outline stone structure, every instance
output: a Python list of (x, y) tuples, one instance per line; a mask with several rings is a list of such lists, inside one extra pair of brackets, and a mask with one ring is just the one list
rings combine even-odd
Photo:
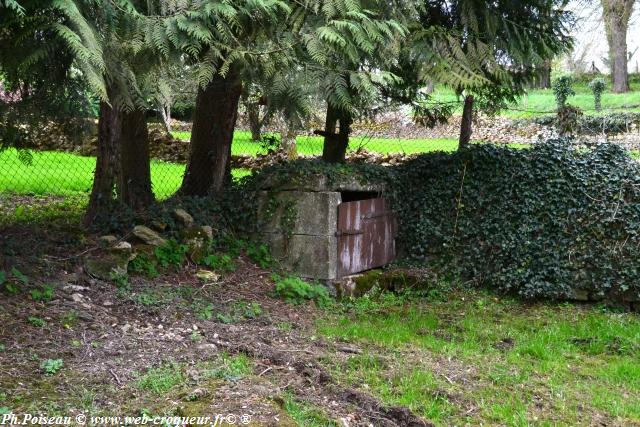
[(348, 179), (332, 183), (326, 176), (318, 175), (301, 184), (292, 182), (273, 186), (267, 181), (263, 186), (264, 190), (259, 197), (259, 217), (262, 225), (259, 238), (269, 245), (272, 254), (284, 267), (303, 277), (329, 281), (339, 278), (339, 241), (341, 234), (338, 229), (339, 206), (344, 202), (352, 200), (365, 200), (380, 197), (384, 189), (381, 185), (363, 184), (354, 179)]

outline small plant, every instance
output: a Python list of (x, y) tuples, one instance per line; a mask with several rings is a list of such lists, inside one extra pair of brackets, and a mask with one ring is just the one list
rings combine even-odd
[(196, 330), (194, 330), (190, 335), (190, 340), (193, 342), (198, 343), (202, 341), (202, 337), (198, 331)]
[(33, 316), (29, 316), (28, 319), (27, 319), (30, 324), (36, 327), (43, 327), (46, 323), (43, 319)]
[(12, 413), (11, 409), (7, 407), (3, 406), (1, 407), (0, 408), (0, 416), (3, 415), (7, 415)]
[(113, 271), (110, 274), (110, 279), (116, 286), (120, 291), (130, 291), (130, 285), (128, 276), (125, 272)]
[(129, 262), (128, 267), (128, 272), (136, 274), (142, 274), (149, 278), (156, 278), (159, 274), (157, 270), (156, 265), (152, 259), (143, 254), (138, 254), (133, 260)]
[(210, 320), (213, 316), (213, 310), (214, 306), (210, 303), (205, 305), (201, 303), (199, 304), (195, 304), (193, 308), (195, 314), (198, 319), (203, 320)]
[(5, 351), (6, 347), (4, 343), (0, 343), (0, 353)]
[(40, 369), (44, 372), (45, 375), (54, 375), (63, 367), (64, 363), (62, 359), (47, 359), (42, 361), (40, 365)]
[(230, 356), (226, 353), (222, 355), (221, 365), (213, 369), (209, 370), (206, 374), (207, 377), (229, 380), (230, 381), (236, 381), (251, 373), (253, 366), (250, 359), (245, 355), (241, 354), (234, 356)]
[(232, 272), (236, 270), (235, 264), (230, 256), (225, 254), (221, 254), (217, 255), (208, 255), (203, 259), (203, 263), (207, 266), (217, 271), (221, 271)]
[(186, 245), (178, 243), (174, 240), (168, 240), (166, 243), (155, 248), (154, 253), (159, 264), (164, 268), (171, 266), (178, 268), (184, 263), (188, 249)]
[(28, 277), (21, 272), (17, 268), (13, 267), (11, 270), (11, 274), (12, 278), (9, 280), (7, 273), (3, 271), (0, 271), (0, 285), (4, 285), (4, 289), (10, 294), (14, 295), (20, 292), (20, 285), (28, 285), (29, 281)]
[(592, 90), (594, 97), (594, 105), (596, 111), (601, 111), (601, 100), (602, 94), (606, 88), (606, 84), (604, 79), (600, 77), (592, 79), (588, 86)]
[(273, 259), (270, 253), (268, 247), (264, 244), (260, 244), (252, 243), (247, 246), (247, 255), (251, 260), (262, 268), (267, 268), (271, 266), (273, 262)]
[(78, 316), (77, 312), (73, 310), (70, 311), (62, 315), (60, 320), (63, 326), (64, 327), (68, 329), (72, 328), (75, 324), (77, 320)]
[(289, 276), (284, 278), (274, 274), (272, 277), (275, 282), (274, 293), (276, 296), (281, 298), (288, 303), (297, 305), (309, 300), (313, 300), (321, 307), (329, 305), (331, 301), (327, 289), (319, 283), (315, 283), (311, 284), (295, 276)]
[(32, 289), (30, 293), (33, 300), (39, 302), (48, 302), (53, 298), (54, 294), (54, 287), (51, 285), (42, 285), (36, 289)]
[(158, 293), (152, 290), (144, 290), (136, 296), (135, 300), (140, 304), (148, 307), (153, 306), (158, 306), (162, 304), (164, 300)]
[(144, 390), (149, 390), (157, 394), (163, 394), (165, 393), (175, 386), (183, 382), (185, 378), (182, 373), (182, 369), (177, 363), (171, 363), (171, 364), (148, 370), (146, 374), (140, 377), (137, 383), (138, 387)]
[(565, 75), (560, 77), (553, 82), (553, 90), (555, 97), (558, 111), (564, 109), (568, 98), (575, 95), (575, 92), (572, 87), (573, 83), (573, 77), (569, 75)]

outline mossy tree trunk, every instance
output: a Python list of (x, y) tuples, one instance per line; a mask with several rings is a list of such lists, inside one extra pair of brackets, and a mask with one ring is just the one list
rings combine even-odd
[(91, 225), (99, 215), (114, 202), (119, 202), (135, 210), (140, 210), (149, 206), (154, 199), (151, 187), (150, 164), (148, 141), (148, 130), (144, 110), (136, 109), (127, 111), (102, 102), (100, 106), (98, 129), (98, 149), (92, 190), (87, 211), (84, 219), (86, 225)]

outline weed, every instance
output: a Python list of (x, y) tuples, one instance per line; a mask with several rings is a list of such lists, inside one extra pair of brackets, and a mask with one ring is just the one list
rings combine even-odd
[(254, 263), (258, 265), (262, 268), (266, 268), (270, 267), (273, 263), (273, 259), (271, 255), (267, 246), (263, 244), (250, 243), (247, 247), (247, 255)]
[(155, 248), (154, 253), (158, 262), (163, 268), (167, 268), (171, 266), (178, 268), (181, 267), (185, 260), (188, 247), (173, 240), (168, 240), (166, 243)]
[(62, 359), (47, 359), (42, 361), (39, 368), (43, 371), (45, 375), (53, 375), (57, 373), (63, 367), (64, 363)]
[(274, 293), (276, 296), (281, 298), (288, 303), (297, 305), (310, 300), (315, 301), (319, 306), (323, 307), (327, 306), (331, 303), (331, 299), (326, 288), (317, 282), (312, 284), (309, 283), (296, 276), (281, 277), (275, 274), (272, 277), (275, 282)]
[(282, 397), (282, 405), (285, 412), (294, 420), (296, 424), (311, 427), (338, 427), (337, 423), (329, 418), (321, 411), (297, 400), (295, 398), (292, 394), (288, 393)]
[(198, 343), (202, 341), (202, 337), (198, 331), (196, 330), (194, 330), (190, 335), (190, 340), (193, 342)]
[(225, 254), (213, 255), (214, 254), (206, 256), (203, 260), (203, 264), (217, 271), (221, 271), (232, 272), (236, 270), (236, 266), (232, 259), (229, 255)]
[(213, 310), (214, 306), (210, 303), (205, 305), (204, 303), (200, 302), (196, 302), (193, 306), (194, 313), (198, 319), (203, 320), (210, 320), (213, 316)]
[(77, 320), (78, 316), (77, 312), (73, 310), (70, 311), (62, 315), (60, 320), (63, 326), (64, 327), (68, 329), (72, 328), (75, 324)]
[(4, 285), (4, 288), (9, 294), (14, 295), (20, 292), (21, 285), (28, 285), (29, 281), (28, 277), (22, 273), (17, 268), (13, 267), (11, 270), (12, 279), (10, 280), (7, 275), (5, 271), (0, 271), (0, 285)]
[(3, 406), (1, 407), (0, 408), (0, 416), (3, 415), (7, 415), (12, 413), (11, 409), (7, 407)]
[(289, 322), (279, 322), (277, 325), (278, 329), (285, 331), (291, 331), (293, 328), (291, 323)]
[(246, 319), (254, 319), (262, 314), (262, 308), (258, 302), (254, 302), (236, 301), (231, 307), (228, 313), (219, 313), (216, 315), (216, 319), (223, 323), (229, 324), (238, 321)]
[(29, 316), (28, 319), (27, 319), (30, 324), (36, 327), (43, 327), (46, 323), (43, 319), (33, 316)]
[(0, 343), (0, 353), (5, 351), (6, 349), (6, 347), (4, 343)]
[(205, 376), (233, 381), (237, 381), (251, 373), (253, 368), (251, 361), (246, 355), (240, 354), (234, 356), (230, 356), (226, 353), (222, 355), (221, 365), (207, 372)]
[(154, 290), (149, 290), (147, 289), (138, 294), (135, 299), (137, 303), (146, 306), (158, 306), (162, 305), (166, 300)]
[(128, 276), (126, 273), (115, 271), (110, 272), (110, 279), (116, 286), (120, 291), (125, 292), (131, 290)]
[(19, 281), (24, 285), (28, 285), (29, 281), (28, 277), (21, 272), (21, 271), (14, 267), (13, 267), (11, 271), (14, 278)]
[(216, 319), (220, 322), (226, 324), (230, 324), (234, 322), (234, 318), (231, 316), (227, 314), (222, 313), (218, 313), (217, 315), (216, 313)]
[(30, 293), (33, 300), (39, 302), (48, 302), (53, 298), (54, 294), (54, 286), (50, 285), (42, 285), (38, 288), (32, 289)]
[(156, 278), (159, 274), (157, 270), (155, 262), (144, 254), (138, 254), (133, 260), (129, 262), (128, 267), (128, 272), (136, 274), (142, 274), (149, 278)]
[(176, 363), (172, 363), (157, 368), (149, 369), (146, 374), (140, 377), (137, 382), (138, 387), (144, 390), (149, 390), (157, 394), (164, 394), (172, 388), (185, 381), (181, 366)]

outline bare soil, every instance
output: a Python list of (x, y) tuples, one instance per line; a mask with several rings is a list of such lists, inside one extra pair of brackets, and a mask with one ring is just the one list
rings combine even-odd
[[(135, 415), (145, 410), (202, 416), (220, 413), (251, 414), (253, 425), (296, 425), (283, 409), (285, 395), (316, 409), (341, 425), (421, 426), (432, 425), (402, 407), (388, 407), (370, 395), (340, 386), (322, 366), (321, 361), (360, 350), (350, 346), (341, 346), (314, 336), (314, 322), (321, 312), (312, 305), (292, 306), (270, 296), (273, 285), (269, 271), (258, 268), (243, 257), (237, 260), (237, 270), (221, 277), (216, 283), (205, 283), (194, 275), (199, 268), (192, 264), (179, 271), (169, 271), (154, 279), (132, 275), (128, 291), (119, 290), (115, 284), (90, 277), (82, 270), (82, 258), (96, 247), (95, 236), (87, 236), (72, 227), (12, 226), (0, 232), (0, 270), (9, 271), (16, 267), (30, 279), (17, 295), (2, 294), (0, 308), (0, 342), (6, 347), (0, 353), (0, 388), (14, 413), (37, 411), (67, 415), (89, 412), (98, 415)], [(184, 381), (167, 393), (151, 394), (140, 389), (138, 381), (150, 368), (165, 366), (172, 362), (186, 373)], [(231, 380), (207, 377), (201, 367), (232, 355), (246, 355), (252, 362), (252, 374)], [(43, 284), (55, 285), (54, 298), (48, 302), (34, 301), (29, 291)], [(65, 366), (55, 375), (45, 375), (40, 364), (46, 359), (62, 359)], [(262, 312), (252, 318), (237, 315), (238, 307), (258, 303)], [(33, 318), (44, 320), (44, 326), (33, 325)], [(201, 315), (202, 307), (207, 307), (212, 316)]]

